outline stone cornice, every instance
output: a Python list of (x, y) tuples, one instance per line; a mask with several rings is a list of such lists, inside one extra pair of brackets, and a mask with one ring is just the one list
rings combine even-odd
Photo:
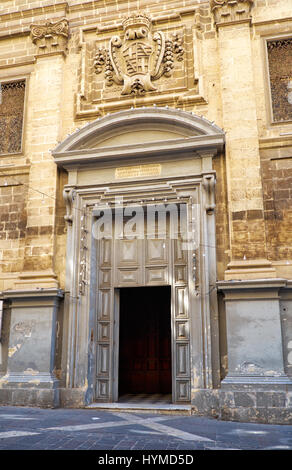
[(278, 148), (279, 146), (282, 147), (288, 147), (292, 146), (292, 131), (291, 133), (287, 133), (287, 135), (284, 135), (284, 133), (281, 135), (269, 137), (263, 137), (259, 139), (259, 148), (262, 149)]
[(0, 295), (1, 299), (19, 299), (23, 300), (25, 298), (30, 298), (53, 297), (57, 297), (61, 298), (64, 296), (64, 292), (60, 289), (56, 288), (41, 288), (37, 289), (29, 289), (25, 290), (21, 289), (17, 290), (9, 290), (0, 292)]
[(278, 301), (280, 299), (283, 292), (290, 288), (290, 280), (279, 278), (274, 278), (270, 279), (254, 279), (238, 280), (218, 281), (216, 283), (218, 290), (224, 293), (224, 302), (242, 300), (248, 301), (250, 300), (254, 301), (256, 300), (265, 301), (269, 298), (269, 301), (274, 300)]
[(251, 8), (254, 4), (254, 0), (211, 0), (211, 10), (214, 15), (214, 19), (217, 27), (222, 25), (229, 24), (240, 23), (251, 19), (250, 14)]
[(0, 14), (0, 24), (14, 20), (28, 18), (35, 17), (51, 13), (62, 11), (65, 13), (68, 11), (69, 6), (67, 2), (59, 2), (61, 3), (50, 4), (44, 5), (40, 7), (36, 7), (28, 9), (18, 10), (13, 11)]
[(58, 166), (73, 165), (77, 165), (87, 163), (94, 163), (106, 161), (126, 159), (134, 157), (142, 158), (152, 154), (160, 155), (167, 154), (168, 156), (183, 152), (186, 154), (190, 151), (195, 158), (194, 151), (198, 152), (202, 149), (208, 148), (213, 155), (222, 150), (223, 146), (223, 140), (222, 136), (215, 135), (213, 136), (196, 136), (192, 138), (173, 139), (171, 142), (156, 142), (149, 144), (146, 149), (144, 144), (140, 144), (125, 146), (96, 149), (75, 150), (64, 152), (54, 152), (53, 155)]
[(29, 174), (30, 168), (30, 164), (25, 164), (21, 165), (15, 164), (17, 165), (4, 165), (0, 166), (0, 177), (5, 175), (6, 176), (11, 176), (20, 175)]
[(30, 288), (26, 289), (8, 290), (0, 292), (0, 299), (4, 301), (5, 308), (9, 308), (9, 306), (13, 306), (13, 308), (35, 308), (56, 307), (58, 303), (64, 296), (64, 291), (58, 288)]
[[(92, 12), (96, 14), (96, 10), (101, 7), (100, 0), (89, 0), (91, 1), (77, 3), (75, 4), (69, 5), (67, 1), (62, 1), (54, 3), (50, 1), (42, 2), (42, 6), (37, 6), (30, 8), (20, 8), (5, 12), (0, 15), (0, 24), (14, 20), (26, 18), (30, 18), (49, 14), (50, 13), (58, 12), (62, 11), (67, 14), (85, 12)], [(175, 2), (171, 8), (176, 11), (180, 10), (180, 14), (187, 14), (192, 12), (197, 9), (198, 5), (193, 5), (192, 0), (187, 0), (184, 7), (181, 7), (180, 2)], [(128, 11), (128, 5), (125, 1), (123, 6), (122, 4), (120, 10), (126, 15)], [(107, 0), (107, 8), (116, 6), (116, 0)], [(172, 17), (176, 13), (171, 13), (167, 14), (163, 14), (166, 20), (168, 16)]]
[(268, 289), (273, 288), (277, 289), (286, 287), (289, 280), (281, 278), (272, 278), (268, 279), (257, 279), (235, 280), (227, 280), (217, 281), (217, 285), (218, 289), (225, 291), (229, 290), (248, 289)]

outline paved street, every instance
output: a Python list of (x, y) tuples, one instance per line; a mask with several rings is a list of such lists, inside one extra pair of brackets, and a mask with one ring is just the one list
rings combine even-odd
[(111, 450), (115, 451), (130, 450), (164, 450), (170, 452), (176, 450), (184, 451), (189, 450), (292, 450), (292, 426), (269, 425), (227, 422), (193, 416), (170, 415), (101, 411), (93, 409), (46, 409), (3, 406), (0, 410), (0, 450)]

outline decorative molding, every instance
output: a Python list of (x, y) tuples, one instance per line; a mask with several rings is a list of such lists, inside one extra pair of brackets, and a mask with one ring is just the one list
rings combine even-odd
[(67, 51), (67, 45), (69, 33), (69, 24), (68, 19), (64, 18), (54, 23), (48, 22), (42, 25), (32, 24), (30, 28), (31, 28), (31, 36), (32, 42), (37, 46), (37, 52), (36, 56), (44, 55), (48, 55), (57, 53), (61, 53), (65, 54)]
[(204, 175), (202, 182), (204, 188), (206, 192), (206, 205), (205, 207), (207, 214), (212, 215), (214, 212), (216, 207), (215, 200), (215, 191), (216, 179), (214, 174), (210, 174), (208, 175)]
[(124, 32), (123, 39), (119, 36), (114, 36), (110, 39), (108, 47), (104, 49), (99, 48), (95, 56), (94, 65), (95, 72), (98, 74), (104, 70), (106, 85), (111, 86), (115, 84), (123, 86), (121, 93), (123, 95), (144, 95), (146, 92), (158, 90), (152, 82), (163, 76), (167, 77), (171, 77), (174, 67), (174, 60), (182, 61), (184, 53), (183, 42), (182, 36), (176, 32), (172, 34), (172, 39), (166, 37), (163, 31), (157, 31), (152, 35), (152, 21), (151, 17), (143, 13), (135, 12), (124, 20), (122, 24)]
[[(271, 137), (263, 137), (259, 139), (259, 148), (262, 149), (268, 149), (282, 147), (291, 147), (292, 145), (292, 131), (291, 133), (287, 133), (287, 135), (282, 134), (273, 136)], [(283, 123), (280, 122), (276, 124), (279, 126), (282, 126), (282, 128), (285, 128), (286, 123), (287, 122)]]
[[(9, 164), (5, 165), (1, 165), (0, 168), (1, 173), (1, 177), (8, 176), (24, 175), (29, 174), (30, 170), (30, 164), (17, 165), (17, 164)], [(2, 173), (5, 172), (5, 175)], [(3, 157), (3, 155), (0, 156)]]
[(0, 22), (4, 24), (4, 23), (25, 18), (31, 18), (39, 16), (43, 14), (53, 14), (62, 10), (65, 14), (69, 11), (69, 7), (68, 2), (61, 1), (60, 3), (55, 2), (49, 5), (44, 5), (36, 6), (32, 8), (21, 8), (17, 7), (17, 10), (6, 11), (6, 12), (0, 15)]
[(292, 42), (292, 38), (284, 38), (282, 39), (268, 40), (267, 42), (267, 46), (268, 50), (272, 50), (275, 48), (285, 48), (291, 46)]
[(58, 289), (59, 285), (58, 281), (57, 276), (53, 270), (48, 270), (46, 271), (31, 271), (21, 272), (18, 276), (14, 283), (14, 289), (20, 290), (24, 290), (26, 291), (32, 289)]
[(254, 3), (254, 0), (211, 0), (211, 10), (214, 15), (214, 19), (217, 26), (222, 24), (235, 23), (250, 19), (250, 12), (252, 7)]
[(264, 259), (257, 259), (255, 260), (234, 260), (229, 263), (225, 272), (225, 281), (245, 280), (272, 279), (276, 278), (276, 270), (271, 261)]
[(88, 232), (87, 227), (87, 211), (85, 206), (82, 213), (80, 220), (81, 225), (80, 230), (81, 235), (80, 238), (80, 255), (79, 278), (79, 295), (84, 295), (86, 290), (86, 286), (88, 285), (87, 274), (87, 255), (88, 249), (87, 242), (88, 244), (87, 236)]
[(69, 188), (65, 188), (63, 192), (63, 196), (66, 206), (66, 214), (64, 217), (65, 221), (69, 224), (72, 225), (73, 219), (72, 211), (73, 207), (73, 203), (76, 196), (76, 193), (74, 189)]
[[(17, 302), (17, 306), (22, 307), (20, 306), (26, 302), (31, 302), (32, 299), (41, 299), (45, 298), (54, 300), (56, 298), (63, 298), (64, 294), (63, 290), (58, 288), (49, 288), (46, 287), (42, 288), (32, 288), (24, 289), (6, 290), (1, 293), (4, 300), (8, 299)], [(44, 304), (42, 301), (42, 307)]]
[(288, 280), (274, 277), (258, 278), (247, 277), (246, 279), (234, 279), (220, 280), (216, 282), (218, 290), (224, 293), (224, 301), (226, 302), (240, 300), (259, 300), (261, 301), (274, 300), (278, 301), (281, 297), (284, 291), (283, 290), (289, 289)]

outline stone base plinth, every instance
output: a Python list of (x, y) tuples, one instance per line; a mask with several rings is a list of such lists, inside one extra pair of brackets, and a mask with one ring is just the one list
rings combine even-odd
[(26, 406), (33, 407), (31, 406), (50, 408), (54, 408), (59, 407), (60, 403), (59, 396), (59, 389), (51, 389), (28, 387), (30, 388), (17, 388), (12, 387), (0, 389), (0, 404), (10, 406)]
[(233, 261), (229, 263), (225, 272), (225, 281), (234, 280), (241, 280), (264, 279), (269, 279), (276, 278), (276, 270), (270, 261), (263, 259), (257, 260), (243, 260)]
[(227, 421), (250, 422), (268, 424), (292, 424), (292, 391), (285, 390), (281, 387), (278, 391), (275, 387), (271, 388), (266, 383), (266, 388), (259, 387), (247, 389), (242, 385), (235, 389), (199, 390), (194, 393), (192, 401), (192, 413), (201, 416), (207, 416)]
[(51, 407), (59, 406), (59, 382), (54, 374), (57, 330), (57, 318), (59, 302), (63, 296), (63, 292), (55, 288), (48, 289), (41, 288), (29, 290), (6, 291), (1, 294), (9, 306), (10, 314), (10, 322), (9, 335), (5, 349), (7, 368), (6, 372), (0, 379), (0, 405), (40, 406)]

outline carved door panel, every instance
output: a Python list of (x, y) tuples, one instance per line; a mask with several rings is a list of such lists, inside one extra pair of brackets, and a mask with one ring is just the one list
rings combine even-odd
[(173, 373), (174, 377), (173, 384), (173, 397), (174, 401), (190, 401), (191, 382), (190, 371), (190, 340), (189, 333), (190, 329), (188, 284), (188, 259), (187, 261), (188, 252), (183, 250), (181, 240), (173, 240), (173, 258), (174, 262), (173, 269), (173, 284), (172, 301), (174, 312), (172, 317), (173, 323)]
[(112, 384), (111, 385), (112, 365), (111, 357), (112, 345), (112, 333), (113, 311), (113, 297), (112, 274), (112, 241), (109, 239), (101, 239), (98, 245), (98, 271), (97, 275), (98, 283), (97, 310), (97, 347), (96, 356), (97, 360), (96, 369), (96, 398), (108, 401), (110, 400)]
[(141, 249), (142, 241), (136, 238), (130, 239), (120, 239), (115, 241), (114, 251), (115, 259), (115, 286), (125, 287), (136, 286), (141, 285), (142, 281), (142, 268)]
[(157, 239), (145, 239), (145, 281), (146, 285), (169, 285), (169, 240), (164, 238), (165, 239)]

